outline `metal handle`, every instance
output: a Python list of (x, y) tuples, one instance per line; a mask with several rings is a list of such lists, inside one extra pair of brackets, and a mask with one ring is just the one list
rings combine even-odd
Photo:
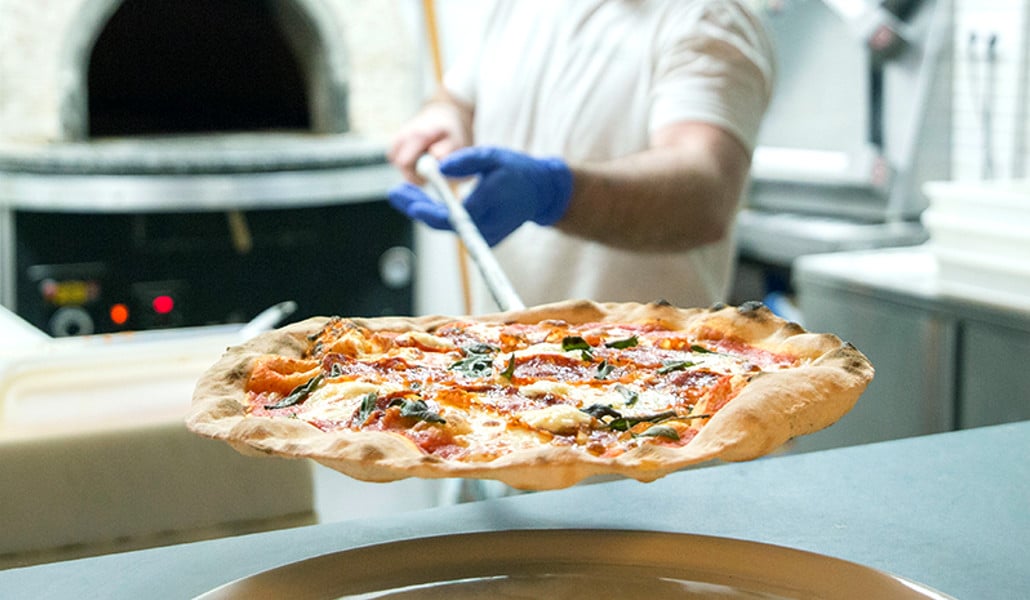
[(481, 233), (461, 203), (454, 194), (446, 180), (440, 172), (438, 163), (432, 155), (425, 154), (419, 158), (416, 164), (416, 172), (432, 186), (443, 200), (449, 211), (449, 219), (455, 230), (466, 246), (470, 256), (484, 279), (488, 288), (501, 310), (506, 311), (524, 309), (525, 305), (514, 289), (509, 279), (497, 261)]

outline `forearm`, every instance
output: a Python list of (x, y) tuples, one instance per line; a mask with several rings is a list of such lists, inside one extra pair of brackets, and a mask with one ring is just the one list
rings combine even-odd
[(666, 251), (685, 250), (717, 241), (727, 235), (735, 215), (749, 167), (748, 155), (738, 143), (727, 135), (707, 129), (699, 133), (695, 126), (672, 139), (658, 139), (655, 147), (643, 152), (601, 163), (571, 165), (574, 179), (574, 190), (568, 210), (556, 226), (566, 233), (622, 248), (645, 251)]

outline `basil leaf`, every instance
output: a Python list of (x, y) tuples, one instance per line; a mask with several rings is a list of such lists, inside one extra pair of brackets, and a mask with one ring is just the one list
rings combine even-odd
[(657, 370), (657, 374), (665, 374), (676, 371), (683, 370), (695, 365), (696, 363), (688, 361), (664, 361), (662, 367)]
[(278, 402), (270, 405), (266, 405), (265, 408), (271, 410), (284, 408), (295, 405), (304, 401), (308, 396), (323, 380), (324, 376), (320, 373), (309, 380), (307, 382), (296, 387), (286, 396)]
[(446, 421), (442, 416), (435, 412), (430, 410), (425, 401), (421, 400), (412, 401), (398, 398), (390, 402), (388, 406), (400, 406), (400, 416), (405, 417), (414, 418), (421, 421), (444, 424)]
[(617, 431), (626, 431), (639, 423), (648, 422), (656, 423), (673, 418), (677, 417), (675, 410), (671, 410), (649, 415), (625, 417), (617, 418), (608, 423), (608, 428)]
[(487, 343), (479, 343), (471, 344), (461, 348), (464, 355), (476, 354), (492, 354), (498, 352), (500, 348)]
[(605, 347), (616, 349), (624, 349), (634, 347), (638, 345), (638, 339), (636, 335), (630, 337), (622, 340), (617, 340), (605, 343)]
[(483, 377), (489, 375), (492, 371), (493, 358), (488, 355), (472, 353), (450, 365), (449, 369), (454, 370), (468, 377)]
[(513, 377), (516, 365), (515, 360), (515, 356), (516, 355), (512, 354), (509, 359), (506, 367), (504, 371), (500, 374), (505, 378), (509, 380)]
[(338, 363), (333, 363), (330, 368), (329, 377), (332, 378), (340, 377), (344, 372), (342, 364)]
[(708, 353), (715, 353), (715, 351), (706, 348), (695, 344), (690, 346), (690, 350), (695, 353), (707, 354)]
[(610, 430), (617, 431), (628, 431), (633, 424), (630, 420), (624, 417), (620, 417), (612, 420), (607, 425)]
[(577, 336), (568, 336), (563, 338), (561, 345), (563, 351), (582, 350), (589, 352), (592, 351), (592, 347), (581, 337)]
[(597, 368), (597, 372), (595, 374), (595, 379), (602, 380), (606, 379), (613, 371), (614, 367), (606, 362), (608, 361), (603, 360), (599, 364)]
[(679, 441), (680, 437), (677, 431), (672, 427), (665, 425), (654, 425), (636, 437), (660, 437)]
[(621, 414), (609, 405), (601, 404), (594, 404), (586, 408), (580, 409), (581, 411), (590, 415), (599, 420), (603, 417), (611, 417), (614, 419), (618, 419), (623, 418)]
[(493, 355), (500, 350), (498, 347), (485, 343), (475, 343), (461, 348), (464, 357), (451, 365), (449, 369), (454, 370), (468, 377), (484, 377), (489, 375), (492, 371)]
[(615, 390), (625, 399), (625, 406), (632, 406), (639, 400), (639, 396), (637, 392), (623, 385), (619, 384), (615, 386)]
[(376, 408), (376, 403), (378, 399), (378, 395), (374, 392), (370, 392), (363, 397), (357, 415), (357, 419), (358, 423), (364, 423)]

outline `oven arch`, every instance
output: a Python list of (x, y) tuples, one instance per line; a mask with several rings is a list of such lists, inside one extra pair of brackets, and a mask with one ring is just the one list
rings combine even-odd
[[(315, 133), (342, 133), (349, 130), (348, 104), (349, 96), (349, 62), (345, 34), (333, 11), (321, 0), (268, 0), (282, 33), (293, 51), (306, 87), (306, 99), (311, 131)], [(59, 141), (84, 141), (90, 139), (89, 86), (89, 71), (95, 45), (108, 22), (123, 3), (130, 0), (90, 0), (81, 3), (72, 22), (76, 24), (66, 34), (60, 49), (58, 70)]]

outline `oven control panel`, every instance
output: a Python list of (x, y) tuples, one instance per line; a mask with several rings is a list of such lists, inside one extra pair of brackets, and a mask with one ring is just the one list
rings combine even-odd
[(288, 300), (298, 303), (294, 318), (319, 315), (371, 316), (412, 313), (414, 260), (412, 223), (381, 200), (323, 207), (225, 213), (117, 214), (17, 213), (15, 220), (18, 271), (15, 312), (31, 323), (56, 337), (244, 322), (273, 305)]
[[(37, 314), (33, 323), (54, 337), (60, 337), (124, 331), (171, 328), (184, 325), (192, 312), (189, 306), (189, 280), (144, 281), (128, 283), (118, 278), (106, 263), (62, 263), (64, 264), (32, 265), (26, 270), (30, 284), (25, 295)], [(39, 295), (32, 295), (33, 288)]]

